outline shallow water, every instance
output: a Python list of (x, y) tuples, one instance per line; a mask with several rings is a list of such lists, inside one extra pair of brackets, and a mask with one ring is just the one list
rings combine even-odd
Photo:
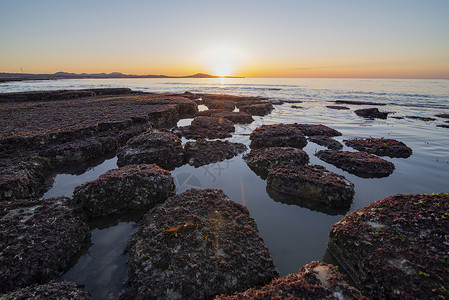
[[(385, 197), (400, 193), (426, 193), (449, 192), (449, 128), (437, 128), (435, 124), (444, 124), (445, 119), (427, 122), (409, 119), (368, 120), (357, 116), (353, 111), (367, 106), (346, 105), (352, 110), (335, 110), (324, 107), (334, 100), (353, 100), (383, 102), (388, 105), (378, 107), (382, 111), (396, 112), (391, 116), (433, 116), (438, 113), (449, 113), (449, 80), (296, 79), (116, 79), (112, 80), (65, 80), (50, 82), (24, 82), (0, 84), (0, 92), (34, 90), (115, 87), (120, 86), (152, 92), (207, 92), (268, 97), (272, 99), (299, 100), (305, 101), (296, 105), (303, 108), (293, 108), (291, 104), (277, 105), (271, 115), (256, 118), (251, 125), (237, 125), (235, 135), (228, 140), (249, 144), (248, 134), (255, 128), (263, 124), (290, 123), (300, 123), (323, 124), (341, 131), (343, 135), (335, 138), (340, 141), (355, 137), (381, 137), (398, 139), (413, 149), (413, 155), (407, 159), (382, 157), (395, 163), (396, 169), (390, 177), (370, 179), (357, 177), (319, 160), (313, 153), (325, 148), (309, 142), (304, 150), (309, 154), (311, 164), (323, 165), (331, 171), (343, 175), (355, 184), (355, 196), (349, 211), (333, 211), (320, 207), (309, 207), (289, 204), (288, 199), (267, 193), (266, 182), (250, 170), (240, 155), (229, 160), (196, 168), (188, 165), (180, 167), (171, 172), (175, 180), (178, 194), (190, 188), (221, 188), (233, 201), (246, 205), (255, 220), (281, 275), (296, 271), (303, 265), (313, 260), (333, 261), (326, 251), (328, 235), (332, 225), (348, 213)], [(127, 241), (137, 228), (135, 223), (139, 215), (132, 214), (116, 217), (113, 222), (108, 219), (92, 224), (92, 244), (70, 271), (62, 277), (85, 284), (96, 299), (114, 299), (120, 294), (126, 279), (125, 257), (122, 253)], [(88, 168), (66, 170), (56, 175), (53, 187), (46, 193), (46, 197), (62, 195), (70, 196), (75, 186), (94, 179), (108, 170), (116, 167), (116, 158), (110, 156), (103, 162), (97, 161)], [(188, 125), (191, 119), (180, 120), (179, 125)], [(355, 150), (345, 146), (343, 150)]]

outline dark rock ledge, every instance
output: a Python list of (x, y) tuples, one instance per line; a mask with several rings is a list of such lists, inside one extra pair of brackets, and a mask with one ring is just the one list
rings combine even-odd
[(218, 294), (229, 294), (266, 284), (278, 275), (268, 250), (258, 232), (256, 224), (245, 207), (232, 201), (220, 190), (199, 190), (193, 189), (170, 198), (162, 204), (149, 211), (142, 221), (140, 229), (132, 238), (127, 247), (129, 255), (128, 265), (129, 275), (129, 287), (122, 299), (154, 299), (158, 298), (183, 299), (204, 299), (211, 298)]
[(89, 292), (86, 291), (83, 287), (72, 282), (59, 282), (53, 281), (49, 283), (41, 285), (35, 285), (20, 289), (0, 296), (0, 300), (23, 300), (27, 299), (32, 300), (62, 300), (60, 299), (69, 300), (89, 300), (90, 298)]
[(370, 138), (362, 139), (357, 138), (353, 139), (347, 140), (344, 141), (346, 145), (360, 151), (363, 151), (368, 153), (375, 154), (380, 156), (399, 157), (405, 158), (409, 157), (412, 153), (412, 149), (407, 146), (402, 142), (393, 139), (377, 138)]
[(387, 117), (389, 113), (387, 112), (382, 112), (377, 109), (379, 108), (367, 108), (365, 109), (359, 109), (354, 111), (355, 114), (362, 117), (372, 119), (378, 118), (379, 119), (387, 119)]
[(263, 125), (253, 130), (253, 131), (250, 135), (251, 142), (250, 147), (254, 149), (265, 147), (290, 147), (301, 148), (306, 147), (307, 141), (301, 129), (297, 128), (294, 124), (277, 124), (273, 125)]
[(449, 299), (449, 194), (422, 194), (420, 195), (396, 195), (377, 201), (346, 216), (333, 226), (329, 239), (328, 246), (331, 252), (343, 266), (366, 296), (373, 299)]
[(228, 141), (208, 141), (203, 139), (199, 139), (195, 142), (187, 142), (184, 147), (184, 153), (186, 161), (191, 165), (196, 167), (225, 160), (226, 159), (230, 159), (239, 154), (247, 150), (247, 148), (244, 144), (238, 143), (232, 143)]

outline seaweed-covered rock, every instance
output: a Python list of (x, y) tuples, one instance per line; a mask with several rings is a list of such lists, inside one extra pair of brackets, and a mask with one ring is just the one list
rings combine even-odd
[(356, 138), (354, 139), (346, 140), (344, 141), (346, 145), (360, 151), (362, 151), (381, 156), (397, 157), (408, 158), (412, 153), (412, 149), (407, 146), (402, 142), (393, 139), (377, 138), (370, 138), (362, 139)]
[(169, 172), (153, 164), (143, 164), (139, 165), (128, 165), (124, 167), (107, 171), (97, 179), (83, 184), (75, 188), (73, 195), (73, 200), (75, 204), (79, 206), (91, 217), (104, 216), (131, 209), (147, 209), (152, 207), (156, 204), (164, 201), (169, 197), (175, 194), (175, 186), (173, 178)]
[(172, 197), (165, 202), (148, 212), (141, 223), (141, 227), (128, 244), (129, 259), (128, 264), (130, 289), (126, 292), (125, 299), (153, 299), (160, 298), (183, 299), (206, 299), (222, 293), (227, 294), (266, 284), (278, 275), (275, 269), (268, 250), (258, 232), (256, 224), (245, 207), (232, 201), (220, 190), (199, 190), (193, 189)]
[(45, 199), (31, 199), (0, 202), (0, 294), (37, 283), (45, 283), (55, 278), (68, 267), (71, 260), (81, 248), (89, 234), (89, 228), (82, 217), (67, 206), (69, 199), (64, 197)]
[(143, 133), (128, 140), (125, 146), (120, 149), (117, 154), (118, 159), (117, 163), (120, 167), (129, 164), (149, 164), (154, 163), (166, 169), (172, 169), (183, 164), (183, 151), (181, 139), (175, 135), (171, 133), (163, 131), (151, 129)]
[(329, 171), (324, 167), (317, 165), (306, 165), (304, 166), (290, 166), (277, 168), (273, 168), (269, 171), (267, 179), (267, 187), (282, 193), (311, 199), (311, 201), (317, 201), (325, 205), (332, 207), (346, 207), (351, 204), (354, 194), (354, 185), (344, 177)]
[(211, 99), (206, 97), (205, 99), (203, 96), (203, 100), (204, 104), (205, 105), (210, 109), (221, 109), (231, 111), (233, 111), (235, 107), (235, 102), (231, 100), (219, 100)]
[(184, 151), (186, 159), (190, 165), (197, 167), (208, 164), (229, 159), (245, 151), (246, 151), (247, 147), (243, 144), (239, 143), (234, 143), (227, 141), (208, 141), (204, 139), (199, 139), (195, 142), (186, 142)]
[(346, 216), (332, 227), (328, 244), (329, 249), (347, 271), (362, 290), (365, 295), (373, 299), (444, 299), (449, 298), (449, 254), (448, 250), (449, 238), (449, 194), (396, 195), (377, 201)]
[(277, 124), (273, 125), (263, 125), (255, 129), (250, 135), (251, 144), (250, 145), (251, 148), (274, 147), (290, 147), (301, 148), (306, 147), (307, 141), (302, 131), (293, 124)]
[(58, 300), (62, 299), (67, 300), (89, 300), (90, 298), (89, 292), (86, 291), (82, 286), (72, 282), (59, 282), (53, 281), (49, 283), (41, 285), (35, 285), (20, 289), (6, 294), (0, 295), (0, 300), (23, 300), (27, 299), (40, 300)]
[(359, 177), (371, 178), (378, 177), (385, 177), (390, 175), (394, 171), (395, 167), (393, 163), (380, 158), (365, 152), (355, 152), (332, 150), (319, 150), (316, 154), (320, 159)]
[(326, 107), (330, 109), (343, 110), (349, 110), (350, 108), (345, 106), (335, 105), (327, 105)]
[(240, 111), (247, 113), (251, 115), (259, 116), (263, 116), (269, 114), (274, 109), (272, 104), (268, 102), (263, 102), (265, 103), (260, 103), (247, 105), (241, 106), (239, 107)]
[(326, 148), (334, 150), (339, 150), (343, 148), (343, 146), (341, 143), (334, 139), (328, 136), (319, 135), (309, 136), (308, 140), (322, 146), (328, 147)]
[(266, 176), (271, 168), (276, 167), (292, 165), (306, 165), (309, 161), (309, 157), (306, 152), (300, 149), (292, 147), (269, 147), (265, 148), (253, 149), (248, 154), (244, 155), (244, 159), (248, 165), (255, 173), (259, 175), (265, 180)]
[(388, 115), (388, 112), (382, 112), (377, 109), (379, 108), (368, 108), (364, 109), (358, 109), (353, 112), (359, 116), (372, 119), (378, 118), (379, 119), (386, 119)]
[(345, 280), (345, 276), (342, 274), (332, 265), (316, 261), (314, 261), (300, 268), (298, 273), (284, 276), (274, 280), (268, 284), (259, 289), (249, 289), (243, 292), (237, 293), (231, 296), (221, 295), (215, 299), (226, 299), (230, 300), (235, 299), (366, 299), (359, 290), (349, 285)]
[(315, 135), (324, 136), (342, 136), (341, 132), (338, 131), (325, 125), (319, 124), (296, 124), (295, 122), (294, 126), (302, 131), (304, 135), (309, 136), (317, 136)]
[(406, 118), (411, 119), (420, 120), (425, 122), (434, 121), (437, 119), (430, 117), (414, 116), (406, 116)]
[(202, 116), (198, 116), (192, 121), (191, 125), (177, 128), (173, 130), (174, 133), (185, 137), (189, 139), (210, 138), (212, 139), (217, 138), (224, 138), (231, 137), (230, 133), (235, 131), (235, 127), (233, 123), (227, 119), (223, 118), (210, 117)]

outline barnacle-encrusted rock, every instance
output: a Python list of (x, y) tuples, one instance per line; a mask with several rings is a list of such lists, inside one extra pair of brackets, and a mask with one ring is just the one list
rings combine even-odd
[(361, 289), (365, 295), (373, 299), (445, 299), (449, 297), (449, 254), (448, 250), (449, 238), (449, 194), (396, 195), (375, 202), (348, 215), (333, 226), (328, 243), (329, 249), (348, 272)]
[(335, 105), (327, 105), (326, 107), (331, 109), (342, 110), (349, 110), (350, 108), (345, 106)]
[(248, 165), (255, 173), (259, 175), (264, 179), (265, 179), (268, 172), (271, 168), (276, 167), (291, 165), (306, 165), (309, 161), (309, 157), (306, 152), (300, 149), (292, 147), (269, 147), (265, 148), (253, 149), (248, 154), (244, 155), (244, 159)]
[(83, 184), (75, 188), (73, 196), (74, 203), (82, 208), (90, 217), (104, 216), (131, 209), (147, 209), (152, 207), (156, 204), (164, 201), (175, 193), (175, 185), (171, 173), (153, 164), (142, 164), (140, 165), (130, 165), (108, 171), (97, 179)]
[(259, 116), (263, 116), (269, 114), (274, 109), (272, 104), (269, 102), (265, 102), (263, 103), (259, 103), (241, 106), (239, 107), (240, 111), (247, 113), (251, 115)]
[(199, 139), (195, 142), (187, 142), (185, 145), (185, 155), (186, 159), (190, 165), (197, 167), (231, 158), (243, 152), (248, 148), (244, 144), (238, 143), (232, 143), (228, 141), (208, 141), (203, 139)]
[(293, 124), (277, 124), (273, 125), (263, 125), (255, 129), (250, 135), (251, 144), (250, 145), (251, 148), (274, 147), (284, 147), (288, 146), (297, 148), (301, 148), (306, 147), (307, 141), (302, 131)]
[(430, 121), (434, 121), (437, 119), (430, 117), (414, 116), (406, 116), (406, 118), (419, 120), (427, 122)]
[(89, 228), (82, 217), (67, 206), (69, 199), (62, 197), (57, 198), (17, 200), (0, 202), (0, 294), (37, 283), (45, 283), (55, 278), (65, 270), (74, 256), (81, 248), (85, 240), (89, 235)]
[(409, 157), (412, 153), (412, 149), (407, 146), (402, 142), (393, 139), (377, 138), (370, 138), (362, 139), (356, 138), (354, 139), (346, 140), (344, 141), (346, 145), (360, 151), (362, 151), (381, 156), (397, 157), (401, 157), (405, 158)]
[(175, 135), (171, 133), (163, 131), (151, 129), (143, 133), (128, 140), (125, 146), (120, 149), (117, 154), (118, 159), (117, 163), (120, 167), (129, 164), (149, 164), (154, 163), (166, 169), (172, 169), (183, 164), (183, 151), (181, 139)]
[(381, 119), (386, 119), (388, 115), (388, 112), (381, 112), (377, 109), (379, 108), (368, 108), (364, 109), (358, 109), (353, 112), (359, 116), (372, 119), (376, 118)]
[(379, 177), (385, 177), (390, 175), (394, 171), (395, 167), (393, 163), (380, 158), (365, 152), (355, 152), (332, 150), (321, 150), (316, 153), (316, 156), (322, 160), (357, 176), (366, 178)]
[(138, 232), (134, 235), (127, 247), (129, 254), (128, 266), (130, 287), (124, 299), (153, 299), (160, 298), (183, 299), (206, 299), (222, 293), (227, 294), (266, 284), (278, 275), (275, 269), (268, 250), (258, 232), (256, 224), (245, 207), (232, 201), (220, 190), (199, 190), (193, 189), (172, 197), (147, 213)]
[(212, 139), (217, 138), (224, 138), (231, 137), (230, 133), (235, 131), (235, 127), (233, 123), (229, 120), (221, 117), (214, 117), (198, 116), (192, 121), (191, 125), (182, 127), (175, 128), (173, 131), (174, 133), (185, 137), (189, 139), (210, 138)]
[(215, 299), (225, 299), (229, 300), (236, 299), (311, 299), (366, 299), (359, 290), (349, 285), (345, 280), (345, 276), (342, 274), (332, 265), (316, 261), (314, 261), (300, 268), (298, 273), (284, 276), (274, 280), (268, 284), (259, 289), (249, 289), (243, 292), (237, 293), (231, 296), (221, 295)]
[(72, 282), (59, 282), (53, 281), (49, 283), (41, 285), (35, 285), (20, 289), (6, 294), (0, 295), (0, 300), (23, 300), (27, 299), (40, 300), (58, 300), (62, 299), (67, 300), (89, 300), (90, 298), (89, 292), (86, 291), (83, 287)]
[(304, 135), (309, 136), (314, 136), (318, 135), (323, 136), (342, 136), (341, 132), (338, 131), (325, 125), (319, 124), (296, 124), (295, 122), (294, 126), (302, 131)]
[(290, 166), (277, 168), (273, 168), (269, 171), (267, 179), (267, 187), (282, 193), (311, 199), (311, 201), (317, 201), (325, 205), (332, 207), (346, 207), (351, 204), (354, 194), (354, 185), (344, 177), (329, 171), (324, 167), (317, 165), (306, 165), (304, 166)]
[(322, 146), (328, 147), (326, 148), (334, 150), (339, 150), (343, 148), (343, 146), (341, 143), (334, 139), (328, 136), (320, 135), (309, 136), (308, 140)]

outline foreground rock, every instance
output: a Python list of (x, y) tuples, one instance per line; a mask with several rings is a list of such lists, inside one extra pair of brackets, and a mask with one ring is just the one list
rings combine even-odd
[(118, 169), (110, 170), (95, 180), (84, 184), (75, 188), (73, 195), (73, 200), (75, 204), (79, 206), (91, 217), (105, 216), (116, 213), (132, 209), (148, 209), (159, 203), (163, 202), (169, 197), (175, 194), (175, 186), (173, 178), (169, 172), (153, 164), (143, 164), (139, 165), (129, 165)]
[(375, 202), (348, 215), (334, 225), (330, 234), (328, 246), (330, 250), (349, 273), (362, 290), (365, 295), (373, 299), (444, 299), (449, 297), (449, 253), (446, 248), (449, 243), (449, 194), (436, 194), (424, 195), (397, 195)]
[(363, 109), (355, 110), (354, 113), (361, 117), (373, 119), (377, 118), (380, 119), (387, 119), (388, 113), (389, 112), (381, 112), (377, 109), (379, 108), (365, 108), (367, 109)]
[(173, 132), (178, 135), (183, 136), (188, 139), (211, 138), (209, 139), (224, 138), (231, 137), (231, 133), (235, 131), (235, 127), (233, 123), (227, 119), (219, 117), (219, 118), (214, 117), (198, 116), (192, 121), (191, 125), (177, 128), (174, 129)]
[(74, 256), (81, 248), (89, 234), (89, 228), (81, 216), (67, 206), (69, 199), (63, 197), (47, 199), (31, 199), (0, 202), (0, 294), (37, 283), (45, 283), (59, 276), (68, 266)]
[(345, 276), (337, 271), (336, 267), (322, 262), (314, 261), (302, 267), (298, 273), (285, 276), (276, 279), (259, 289), (250, 289), (240, 293), (230, 296), (221, 295), (215, 299), (309, 299), (366, 299), (359, 290), (349, 285), (345, 280)]
[(0, 295), (0, 300), (22, 300), (26, 299), (41, 300), (58, 300), (62, 299), (69, 300), (89, 300), (90, 298), (89, 292), (85, 291), (83, 287), (76, 284), (72, 282), (59, 282), (53, 281), (49, 283), (41, 285), (35, 285), (17, 290), (13, 292), (2, 295)]
[(181, 139), (175, 135), (171, 133), (163, 131), (151, 129), (143, 133), (128, 140), (125, 146), (120, 149), (117, 154), (118, 159), (117, 163), (120, 167), (129, 164), (156, 164), (166, 169), (172, 169), (183, 164), (183, 151)]
[(363, 152), (355, 152), (331, 150), (321, 150), (316, 153), (316, 156), (322, 160), (357, 176), (366, 178), (383, 177), (389, 176), (393, 172), (395, 168), (394, 164), (390, 162), (370, 154)]
[(273, 109), (274, 109), (272, 104), (268, 102), (264, 102), (266, 103), (259, 103), (255, 104), (245, 105), (239, 107), (240, 111), (256, 116), (264, 116), (270, 114)]
[(269, 148), (252, 149), (248, 154), (244, 155), (243, 159), (245, 160), (248, 165), (253, 171), (264, 179), (265, 179), (270, 169), (274, 167), (278, 167), (292, 165), (298, 166), (307, 164), (309, 161), (309, 157), (306, 152), (300, 149), (291, 147), (267, 147)]
[(356, 138), (354, 139), (346, 140), (344, 141), (346, 145), (355, 149), (361, 151), (382, 156), (397, 157), (408, 158), (412, 153), (412, 149), (407, 146), (402, 142), (392, 139), (377, 138), (373, 138), (361, 139)]
[(304, 135), (309, 136), (318, 136), (316, 135), (323, 136), (342, 136), (341, 132), (338, 131), (325, 125), (319, 124), (298, 124), (294, 123), (293, 126), (299, 129), (303, 132)]
[(297, 196), (319, 202), (330, 207), (346, 207), (351, 204), (354, 194), (354, 185), (342, 176), (331, 172), (322, 166), (314, 165), (308, 165), (304, 166), (291, 166), (271, 169), (267, 178), (267, 187), (279, 192), (286, 194)]
[(185, 157), (189, 164), (196, 167), (225, 160), (226, 159), (230, 159), (239, 154), (247, 150), (247, 148), (244, 144), (238, 143), (232, 143), (228, 141), (209, 141), (202, 139), (200, 139), (195, 142), (187, 142), (185, 145)]
[(222, 293), (227, 294), (266, 284), (278, 275), (275, 269), (268, 250), (259, 234), (255, 223), (244, 206), (234, 203), (220, 190), (197, 190), (193, 189), (169, 199), (149, 212), (145, 217), (140, 228), (131, 240), (128, 246), (129, 257), (128, 264), (130, 289), (125, 294), (124, 299), (150, 299), (157, 298), (188, 299), (206, 299)]
[(322, 146), (328, 147), (326, 148), (334, 150), (339, 150), (343, 148), (343, 146), (341, 143), (334, 139), (328, 136), (316, 135), (314, 136), (310, 136), (308, 139), (308, 140)]
[(231, 100), (223, 99), (218, 99), (210, 98), (206, 96), (204, 96), (203, 99), (203, 103), (210, 109), (220, 109), (224, 110), (233, 111), (235, 107), (235, 102)]
[(250, 115), (244, 112), (234, 112), (223, 110), (213, 110), (212, 112), (208, 113), (206, 113), (210, 111), (204, 111), (197, 114), (197, 115), (201, 115), (220, 118), (224, 118), (229, 120), (235, 124), (249, 124), (253, 122), (254, 120)]
[(274, 125), (263, 125), (257, 128), (250, 134), (250, 138), (251, 142), (250, 147), (254, 149), (258, 148), (267, 147), (290, 147), (301, 148), (306, 147), (307, 141), (301, 129), (297, 128), (294, 124), (276, 124)]

